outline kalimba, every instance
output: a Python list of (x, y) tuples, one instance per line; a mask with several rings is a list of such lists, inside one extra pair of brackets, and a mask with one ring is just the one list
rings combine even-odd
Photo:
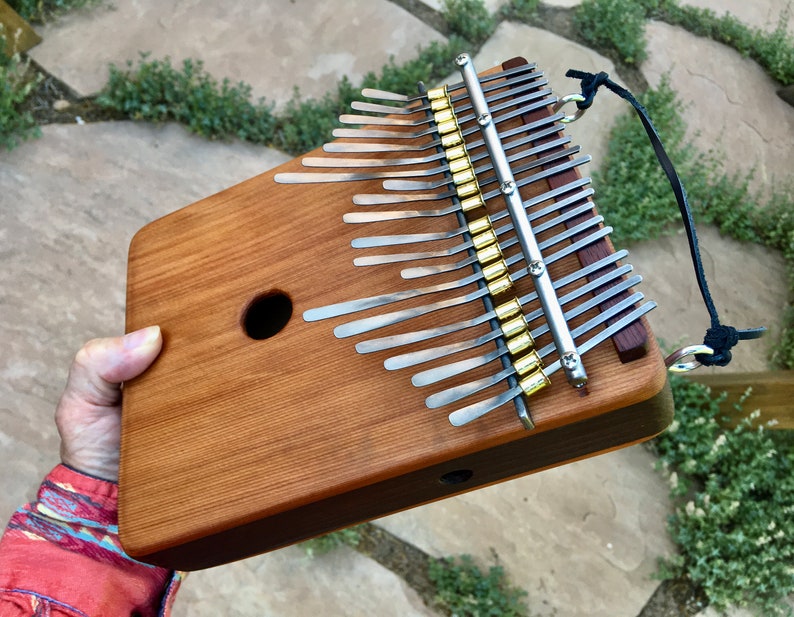
[(139, 560), (184, 570), (204, 568), (270, 550), (386, 514), (648, 439), (663, 430), (673, 417), (663, 358), (643, 316), (654, 306), (634, 290), (640, 279), (608, 240), (609, 231), (595, 211), (588, 179), (577, 170), (587, 160), (563, 133), (564, 117), (540, 70), (519, 58), (478, 76), (467, 54), (456, 59), (463, 81), (407, 96), (368, 89), (341, 122), (360, 126), (336, 129), (336, 142), (151, 223), (135, 235), (129, 253), (127, 330), (159, 323), (165, 340), (162, 354), (145, 374), (125, 385), (120, 478), (119, 532), (126, 551)]

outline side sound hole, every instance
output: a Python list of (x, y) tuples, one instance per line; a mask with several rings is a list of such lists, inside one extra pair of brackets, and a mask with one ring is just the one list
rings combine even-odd
[(243, 319), (243, 329), (249, 337), (256, 340), (263, 340), (271, 337), (278, 333), (286, 326), (292, 315), (293, 309), (291, 300), (285, 293), (278, 291), (265, 293), (253, 300), (246, 310)]
[(461, 484), (469, 480), (473, 475), (473, 471), (468, 469), (459, 469), (446, 473), (439, 478), (439, 483), (449, 485)]

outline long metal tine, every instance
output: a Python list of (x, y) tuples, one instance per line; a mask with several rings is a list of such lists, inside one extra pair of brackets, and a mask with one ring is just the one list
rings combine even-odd
[[(462, 235), (468, 231), (468, 227), (459, 227), (453, 230), (441, 232), (431, 232), (419, 234), (407, 234), (389, 235), (372, 237), (372, 241), (368, 243), (369, 238), (359, 238), (354, 241), (354, 247), (359, 248), (377, 246), (391, 246), (441, 240), (448, 240)], [(546, 201), (560, 196), (589, 184), (591, 178), (584, 178), (575, 180), (555, 189), (546, 192), (539, 196), (530, 199), (524, 202), (524, 207), (528, 209)], [(547, 215), (555, 210), (567, 207), (589, 197), (595, 192), (589, 188), (580, 191), (539, 211), (530, 214), (530, 220), (534, 220)], [(492, 223), (496, 222), (508, 216), (506, 208), (490, 216)], [(449, 254), (456, 253), (471, 247), (471, 243), (465, 243)], [(357, 265), (372, 265), (377, 262), (370, 263), (354, 261)], [(402, 259), (396, 260), (392, 259), (381, 263), (390, 263), (394, 261), (406, 261)], [(387, 255), (382, 257), (387, 258), (393, 256)], [(376, 259), (380, 256), (373, 256), (372, 259)], [(368, 258), (356, 258), (364, 260)]]
[[(405, 180), (384, 180), (383, 187), (388, 190), (405, 191), (433, 190), (451, 184), (452, 178), (446, 177), (436, 181), (428, 182)], [(574, 155), (580, 151), (580, 146), (573, 146), (515, 167), (514, 174), (518, 174), (535, 169), (544, 167), (546, 165)], [(478, 182), (481, 188), (498, 182), (498, 177), (494, 175), (479, 179), (479, 174), (493, 169), (493, 165), (490, 163), (474, 170), (478, 178)], [(493, 193), (491, 197), (497, 194)], [(489, 198), (484, 195), (485, 199)]]
[[(306, 157), (301, 160), (302, 165), (306, 167), (335, 168), (357, 168), (384, 167), (426, 164), (445, 159), (446, 152), (438, 152), (422, 157), (396, 158), (370, 158), (366, 159), (358, 158), (326, 157)], [(559, 132), (559, 127), (552, 126), (545, 129), (505, 143), (504, 148), (508, 151)], [(488, 157), (487, 151), (471, 152), (483, 144), (482, 140), (477, 140), (467, 145), (470, 155), (470, 161), (474, 163)], [(570, 142), (569, 138), (564, 144)]]
[[(417, 106), (406, 107), (396, 113), (394, 107), (372, 104), (354, 102), (352, 106), (356, 110), (388, 115), (379, 116), (352, 114), (343, 114), (339, 116), (339, 121), (344, 124), (361, 124), (418, 127), (433, 121), (433, 117), (424, 115), (420, 118), (412, 120), (404, 120), (394, 116), (410, 115), (431, 109), (430, 103)], [(534, 99), (536, 95), (523, 95), (527, 90), (539, 88), (548, 85), (548, 80), (543, 79), (530, 83), (525, 83), (516, 88), (508, 89), (509, 83), (503, 82), (502, 89), (488, 98), (489, 104), (510, 97), (514, 98), (514, 104), (519, 104)], [(453, 108), (455, 112), (461, 119), (461, 123), (473, 119), (470, 115), (460, 116), (464, 112), (472, 110), (472, 105), (463, 94), (454, 99), (465, 102)]]
[[(392, 131), (376, 129), (338, 128), (332, 131), (333, 137), (376, 138), (401, 139), (418, 139), (432, 134), (436, 131), (433, 127), (418, 131)], [(543, 90), (537, 94), (549, 97), (493, 118), (493, 122), (497, 124), (522, 115), (528, 112), (552, 105), (557, 102), (557, 98), (548, 90)], [(479, 131), (475, 125), (467, 128), (462, 128), (461, 133), (464, 137)]]
[[(450, 404), (496, 384), (515, 373), (515, 369), (511, 366), (492, 376), (477, 380), (441, 391), (426, 398), (426, 405), (431, 409)], [(640, 292), (636, 292), (630, 296), (592, 318), (571, 332), (573, 337), (577, 338), (609, 320), (638, 303), (645, 297)], [(447, 371), (444, 378), (448, 378), (487, 364), (507, 352), (508, 348), (504, 347), (481, 357), (456, 363), (456, 371)], [(551, 343), (537, 353), (542, 359), (556, 350), (555, 345)], [(426, 380), (432, 379), (429, 374), (434, 371), (441, 373), (438, 368), (427, 372)], [(413, 378), (414, 385), (419, 385)], [(434, 383), (439, 380), (425, 382)]]
[[(334, 330), (336, 337), (341, 338), (361, 334), (383, 327), (397, 323), (438, 310), (439, 305), (430, 304), (428, 305), (360, 319), (339, 326)], [(608, 226), (580, 240), (565, 247), (545, 260), (547, 264), (575, 252), (609, 234), (612, 228)], [(514, 283), (528, 274), (526, 267), (509, 274)], [(511, 265), (524, 258), (522, 254), (518, 254), (505, 259), (507, 265)], [(384, 302), (380, 305), (390, 303), (391, 302)]]
[[(433, 328), (372, 339), (360, 342), (356, 346), (356, 350), (361, 354), (377, 352), (431, 339), (481, 324), (495, 317), (495, 313), (491, 312), (482, 315), (475, 318)], [(612, 266), (628, 255), (628, 251), (622, 249), (570, 274), (554, 281), (555, 288), (561, 288), (599, 271), (604, 268)], [(519, 299), (520, 303), (526, 304), (536, 297), (535, 291), (531, 293)], [(616, 269), (626, 268), (626, 265)]]
[[(353, 142), (331, 142), (324, 144), (323, 150), (330, 153), (364, 153), (387, 152), (420, 152), (441, 146), (441, 139), (437, 138), (427, 142), (416, 144), (391, 143)], [(565, 117), (563, 113), (558, 113), (512, 129), (506, 130), (500, 133), (500, 137), (504, 139), (519, 133), (524, 132), (557, 122)], [(481, 138), (472, 142), (472, 147), (479, 147), (485, 143)], [(557, 130), (562, 130), (559, 126)]]
[[(355, 110), (370, 113), (379, 113), (401, 115), (410, 114), (431, 109), (429, 101), (418, 105), (399, 106), (387, 105), (356, 100), (351, 103), (351, 107)], [(527, 73), (520, 73), (501, 82), (491, 84), (483, 87), (483, 92), (490, 92), (507, 88), (511, 88), (508, 94), (522, 91), (528, 86), (518, 89), (513, 87), (525, 82), (538, 79), (531, 86), (537, 87), (548, 84), (547, 80), (540, 79), (545, 75), (541, 70)], [(452, 103), (458, 102), (468, 97), (464, 91), (449, 97)], [(494, 96), (489, 101), (497, 100)]]

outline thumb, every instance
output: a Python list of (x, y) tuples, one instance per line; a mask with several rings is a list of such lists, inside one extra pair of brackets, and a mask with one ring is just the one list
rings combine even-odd
[(122, 336), (111, 338), (94, 339), (85, 344), (76, 355), (71, 367), (62, 402), (68, 401), (73, 404), (104, 407), (117, 405), (120, 400), (120, 384), (141, 374), (153, 363), (161, 349), (163, 341), (159, 326), (152, 326)]

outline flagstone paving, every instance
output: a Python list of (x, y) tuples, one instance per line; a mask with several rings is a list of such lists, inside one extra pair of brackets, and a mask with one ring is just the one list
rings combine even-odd
[[(0, 237), (4, 267), (0, 272), (0, 338), (4, 352), (0, 367), (0, 446), (4, 455), (0, 487), (0, 518), (6, 519), (18, 504), (31, 497), (41, 476), (57, 461), (57, 439), (51, 417), (72, 355), (85, 339), (123, 331), (126, 248), (132, 235), (147, 222), (276, 165), (289, 157), (276, 151), (246, 144), (207, 142), (176, 126), (118, 122), (45, 126), (42, 137), (0, 155)], [(484, 566), (499, 562), (515, 584), (527, 590), (532, 615), (634, 617), (657, 586), (650, 578), (657, 557), (673, 551), (664, 527), (668, 508), (666, 480), (652, 469), (653, 457), (640, 445), (381, 519), (379, 525), (434, 556), (470, 553)], [(304, 94), (320, 97), (345, 73), (354, 82), (395, 55), (399, 62), (413, 55), (418, 44), (443, 37), (387, 0), (328, 3), (280, 0), (238, 2), (223, 8), (207, 0), (138, 0), (76, 13), (40, 30), (45, 42), (31, 54), (40, 64), (83, 94), (95, 93), (106, 80), (109, 61), (121, 65), (148, 50), (154, 58), (202, 58), (211, 74), (252, 83), (254, 94), (283, 105), (297, 85)], [(669, 70), (672, 85), (690, 105), (688, 120), (702, 147), (722, 146), (730, 169), (742, 173), (755, 166), (758, 186), (790, 176), (794, 111), (774, 95), (775, 86), (756, 65), (722, 46), (656, 22), (648, 27), (650, 57), (642, 71), (652, 85)], [(177, 601), (175, 616), (434, 615), (400, 577), (348, 548), (311, 559), (296, 547), (190, 575)], [(724, 321), (740, 328), (776, 322), (785, 303), (785, 273), (780, 255), (725, 240), (713, 230), (702, 231), (706, 265)], [(650, 317), (655, 332), (669, 344), (697, 340), (706, 326), (681, 235), (633, 246), (631, 260), (646, 279), (642, 290), (661, 305)], [(617, 82), (621, 78), (607, 58), (541, 29), (503, 22), (475, 58), (480, 69), (520, 54), (543, 67), (558, 95), (577, 89), (563, 74), (567, 68), (608, 71)], [(604, 156), (608, 129), (627, 105), (606, 92), (570, 133), (597, 162)], [(692, 1), (692, 5), (726, 7), (754, 26), (773, 28), (786, 0), (751, 3)], [(768, 344), (753, 342), (739, 347), (730, 370), (764, 370)], [(577, 0), (554, 0), (548, 3), (569, 8)]]

